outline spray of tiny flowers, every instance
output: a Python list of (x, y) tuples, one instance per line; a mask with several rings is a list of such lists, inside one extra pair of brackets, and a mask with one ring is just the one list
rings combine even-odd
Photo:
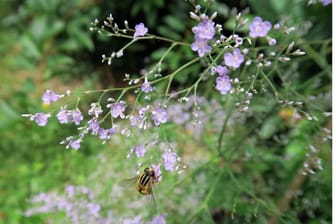
[[(142, 22), (132, 25), (125, 21), (123, 25), (117, 24), (111, 14), (102, 21), (95, 19), (91, 24), (90, 31), (113, 38), (124, 38), (130, 40), (127, 44), (119, 49), (113, 49), (112, 53), (102, 55), (102, 62), (112, 66), (114, 60), (121, 59), (134, 44), (139, 41), (155, 40), (167, 43), (169, 47), (163, 53), (161, 58), (142, 74), (134, 78), (129, 74), (125, 74), (124, 80), (128, 85), (122, 88), (116, 87), (72, 93), (69, 89), (66, 93), (56, 93), (52, 90), (46, 90), (42, 96), (42, 102), (47, 105), (74, 99), (75, 103), (71, 104), (66, 103), (61, 105), (56, 111), (34, 113), (21, 115), (28, 118), (39, 126), (47, 126), (49, 119), (55, 119), (59, 122), (60, 128), (69, 125), (77, 127), (77, 133), (59, 141), (69, 150), (80, 150), (82, 144), (88, 135), (93, 136), (106, 145), (117, 136), (127, 139), (134, 137), (126, 158), (135, 160), (140, 168), (144, 164), (150, 164), (156, 171), (155, 184), (164, 179), (160, 169), (167, 171), (167, 175), (171, 172), (181, 173), (186, 167), (179, 154), (179, 150), (173, 139), (168, 139), (165, 134), (165, 127), (171, 125), (183, 125), (197, 134), (198, 130), (202, 129), (207, 121), (203, 115), (204, 105), (210, 108), (218, 108), (214, 115), (218, 120), (219, 127), (215, 130), (218, 135), (217, 150), (220, 156), (222, 151), (222, 137), (232, 110), (242, 113), (248, 113), (250, 104), (254, 96), (266, 91), (270, 91), (278, 103), (290, 108), (294, 111), (303, 111), (304, 103), (294, 99), (290, 101), (279, 93), (270, 76), (274, 72), (273, 67), (284, 66), (291, 61), (293, 57), (300, 57), (306, 54), (290, 38), (291, 33), (295, 31), (295, 27), (288, 26), (281, 21), (272, 23), (259, 16), (249, 19), (244, 12), (234, 14), (234, 28), (232, 34), (223, 33), (223, 23), (218, 16), (218, 11), (210, 14), (208, 9), (196, 5), (189, 15), (194, 24), (190, 29), (192, 36), (191, 40), (177, 41), (151, 33), (151, 28)], [(171, 52), (180, 48), (187, 48), (194, 56), (174, 71), (168, 71), (164, 69), (165, 57)], [(200, 68), (197, 78), (188, 86), (182, 89), (174, 89), (172, 84), (182, 71), (196, 65)], [(75, 204), (71, 204), (73, 187), (67, 187), (68, 199), (63, 198), (52, 204), (52, 209), (65, 210), (70, 219), (74, 219)], [(216, 100), (209, 102), (204, 98), (202, 87), (210, 84), (220, 100), (232, 105), (231, 110), (223, 111)], [(85, 202), (85, 209), (94, 214), (95, 220), (100, 219), (99, 207), (90, 195), (90, 201)], [(81, 107), (80, 98), (98, 94), (97, 99), (91, 103), (86, 111)], [(165, 223), (166, 215), (159, 215), (147, 223)], [(141, 215), (133, 218), (125, 219), (123, 223), (141, 223)], [(42, 195), (35, 199), (41, 201), (57, 199), (57, 195), (46, 197)], [(127, 97), (129, 93), (135, 95), (135, 100), (129, 101)], [(309, 113), (300, 112), (301, 116), (312, 117)], [(325, 6), (332, 1), (319, 1)], [(112, 92), (118, 96), (111, 97)], [(158, 88), (163, 84), (166, 88)], [(34, 212), (30, 210), (27, 215)], [(288, 38), (278, 38), (283, 36)]]

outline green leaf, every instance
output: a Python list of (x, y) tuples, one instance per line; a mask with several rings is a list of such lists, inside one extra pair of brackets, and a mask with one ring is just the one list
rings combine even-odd
[(20, 41), (20, 43), (22, 46), (24, 54), (25, 54), (29, 57), (36, 59), (40, 59), (42, 54), (37, 43), (35, 43), (32, 37), (28, 35), (23, 35)]
[(181, 18), (170, 15), (169, 15), (164, 18), (165, 23), (175, 30), (177, 31), (181, 31), (181, 32), (185, 30), (185, 23), (181, 23)]
[(164, 26), (160, 26), (159, 28), (158, 26), (158, 31), (162, 36), (166, 36), (170, 38), (171, 39), (176, 40), (180, 40), (181, 38), (180, 34), (179, 34), (173, 30), (168, 27)]
[(69, 65), (74, 64), (75, 61), (70, 57), (62, 54), (57, 54), (59, 55), (55, 55), (48, 57), (48, 66), (54, 67), (61, 66), (65, 66)]
[(271, 3), (273, 10), (274, 8), (276, 12), (280, 14), (285, 11), (285, 10), (288, 5), (288, 1), (286, 0), (278, 1), (280, 0), (276, 0), (274, 1), (270, 1), (270, 5)]

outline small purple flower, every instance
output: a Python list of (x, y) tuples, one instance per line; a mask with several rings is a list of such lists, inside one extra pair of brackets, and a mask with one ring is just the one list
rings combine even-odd
[(164, 166), (167, 171), (174, 171), (176, 163), (177, 163), (178, 158), (176, 153), (174, 152), (169, 151), (165, 151), (162, 155), (162, 157), (164, 160)]
[(47, 122), (48, 124), (48, 119), (50, 116), (50, 114), (39, 113), (35, 113), (37, 114), (31, 116), (30, 119), (30, 120), (34, 120), (37, 124), (37, 125), (42, 126), (46, 126)]
[(59, 122), (59, 123), (64, 124), (68, 123), (69, 121), (69, 115), (67, 109), (66, 111), (66, 106), (62, 106), (60, 110), (57, 114), (56, 116)]
[(195, 39), (201, 39), (210, 40), (214, 37), (215, 31), (215, 26), (214, 22), (208, 19), (205, 19), (196, 26), (192, 28), (193, 33), (195, 33)]
[(141, 117), (139, 116), (131, 116), (129, 117), (130, 123), (130, 125), (133, 126), (138, 126), (141, 122)]
[(113, 118), (115, 118), (119, 117), (123, 119), (125, 118), (125, 114), (123, 113), (125, 110), (126, 106), (124, 101), (120, 101), (119, 103), (115, 103), (109, 104), (106, 106), (111, 108), (111, 113)]
[(223, 95), (227, 94), (231, 89), (231, 85), (229, 76), (227, 75), (221, 75), (223, 76), (218, 76), (216, 79), (216, 86), (215, 88)]
[(80, 148), (81, 139), (76, 139), (78, 140), (70, 140), (70, 141), (66, 147), (67, 148), (71, 148), (77, 150)]
[(103, 139), (108, 139), (109, 136), (108, 131), (108, 130), (103, 128), (99, 128), (98, 131), (99, 140), (100, 139), (105, 140)]
[(150, 222), (146, 223), (149, 224), (166, 224), (166, 216), (168, 215), (164, 214), (159, 214), (161, 215), (158, 215), (154, 217), (153, 218)]
[(98, 133), (99, 139), (106, 140), (106, 139), (110, 139), (111, 135), (115, 133), (116, 132), (115, 128), (106, 129), (102, 128), (99, 128)]
[(139, 37), (143, 36), (148, 32), (148, 28), (143, 24), (145, 23), (140, 23), (136, 25), (135, 28), (135, 32), (133, 37), (136, 38), (134, 37)]
[(83, 116), (81, 112), (77, 107), (76, 109), (71, 112), (70, 117), (71, 121), (75, 123), (77, 125), (79, 125), (82, 120), (83, 120)]
[(326, 6), (332, 3), (332, 0), (320, 0), (321, 3), (325, 6)]
[(227, 75), (228, 74), (228, 70), (226, 66), (217, 65), (219, 66), (215, 67), (215, 68), (216, 74), (217, 72), (220, 76), (224, 75)]
[(88, 130), (91, 130), (92, 135), (97, 135), (100, 128), (98, 120), (95, 118), (91, 119), (88, 123)]
[(152, 116), (151, 116), (154, 122), (155, 126), (159, 126), (161, 122), (162, 123), (166, 123), (167, 121), (167, 111), (161, 108), (157, 108), (156, 110), (152, 111)]
[(272, 27), (272, 24), (268, 21), (263, 22), (261, 18), (259, 17), (255, 17), (249, 27), (250, 33), (249, 32), (250, 37), (254, 38), (259, 37), (265, 37), (268, 33)]
[(154, 173), (154, 178), (153, 182), (156, 183), (161, 181), (162, 177), (161, 175), (160, 164), (159, 165), (153, 164), (151, 164), (152, 169), (153, 167)]
[(100, 206), (99, 204), (93, 203), (88, 203), (87, 206), (89, 212), (93, 215), (97, 217), (99, 216)]
[(197, 51), (197, 52), (200, 58), (201, 57), (202, 57), (207, 53), (211, 52), (211, 48), (212, 49), (208, 44), (208, 40), (204, 39), (201, 39), (196, 37), (195, 40), (196, 41), (192, 43), (191, 47), (193, 51)]
[(243, 64), (244, 60), (244, 56), (240, 51), (238, 48), (235, 48), (232, 53), (225, 53), (224, 56), (224, 62), (227, 66), (235, 68), (239, 68), (242, 62)]
[(56, 93), (51, 90), (46, 90), (42, 97), (42, 100), (44, 104), (50, 104), (51, 102), (55, 102), (59, 100), (60, 96), (56, 94)]
[(75, 187), (73, 185), (70, 185), (66, 186), (65, 190), (68, 197), (72, 198), (75, 194)]
[(133, 147), (131, 151), (135, 153), (137, 157), (142, 157), (144, 156), (146, 152), (146, 148), (141, 144), (137, 145), (134, 149)]
[(133, 218), (128, 218), (123, 220), (123, 224), (143, 224), (141, 220), (142, 220), (141, 216), (139, 215)]
[(190, 118), (190, 113), (186, 112), (187, 109), (186, 109), (184, 104), (170, 104), (167, 110), (168, 115), (168, 119), (177, 124), (182, 124), (189, 120)]
[(93, 114), (95, 117), (99, 117), (99, 115), (103, 113), (102, 107), (97, 103), (91, 103), (91, 106), (89, 110), (88, 111), (88, 115), (92, 116)]
[(152, 87), (150, 82), (145, 81), (142, 85), (141, 88), (142, 92), (146, 93), (151, 92), (155, 89)]

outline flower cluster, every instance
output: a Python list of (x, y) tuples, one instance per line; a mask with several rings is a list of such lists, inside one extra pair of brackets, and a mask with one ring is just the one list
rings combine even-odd
[(160, 153), (160, 157), (157, 160), (159, 164), (157, 165), (153, 164), (151, 165), (154, 170), (156, 175), (154, 183), (155, 182), (161, 181), (161, 176), (160, 165), (162, 161), (165, 170), (171, 172), (176, 171), (180, 174), (186, 167), (186, 166), (182, 164), (181, 159), (176, 152), (174, 152), (172, 148), (173, 143), (165, 142), (161, 142), (157, 140), (149, 142), (146, 144), (139, 144), (134, 147), (131, 148), (129, 153), (126, 158), (131, 158), (134, 154), (136, 158), (140, 158), (145, 156), (145, 154), (156, 154)]
[[(169, 142), (161, 133), (164, 132), (168, 122), (182, 125), (199, 139), (206, 128), (206, 124), (213, 122), (211, 133), (216, 133), (230, 122), (232, 111), (236, 108), (247, 111), (252, 96), (258, 92), (256, 86), (264, 88), (264, 83), (273, 84), (264, 73), (263, 67), (271, 66), (273, 62), (284, 63), (290, 60), (292, 56), (297, 56), (305, 54), (298, 49), (294, 51), (294, 42), (288, 45), (283, 44), (276, 47), (278, 41), (273, 34), (283, 29), (284, 33), (289, 33), (293, 29), (277, 24), (271, 23), (258, 16), (253, 19), (248, 26), (248, 31), (241, 29), (248, 24), (248, 19), (242, 19), (241, 13), (236, 14), (235, 23), (231, 36), (224, 32), (221, 23), (216, 24), (214, 20), (217, 14), (209, 16), (201, 12), (201, 6), (197, 5), (189, 15), (198, 22), (191, 30), (193, 34), (194, 42), (188, 44), (190, 52), (197, 52), (196, 58), (189, 61), (178, 69), (170, 73), (165, 70), (161, 71), (161, 65), (167, 55), (182, 43), (171, 40), (167, 41), (171, 45), (156, 65), (142, 73), (139, 78), (132, 79), (129, 74), (125, 74), (125, 80), (129, 85), (124, 88), (111, 88), (92, 92), (103, 92), (98, 100), (91, 103), (86, 113), (78, 101), (76, 106), (62, 105), (56, 113), (44, 113), (28, 114), (22, 115), (42, 126), (46, 126), (50, 117), (54, 116), (60, 124), (71, 124), (76, 126), (79, 134), (66, 137), (61, 143), (68, 149), (79, 150), (86, 135), (95, 136), (105, 144), (117, 135), (127, 138), (131, 136), (136, 140), (122, 142), (128, 150), (127, 157), (137, 161), (155, 163), (150, 166), (155, 170), (154, 183), (160, 182), (162, 178), (160, 167), (169, 172), (179, 172), (184, 168), (173, 142)], [(138, 24), (132, 29), (125, 20), (125, 29), (120, 29), (118, 25), (113, 22), (113, 17), (109, 16), (104, 22), (103, 28), (98, 28), (99, 21), (94, 23), (94, 28), (102, 32), (106, 32), (105, 27), (112, 29), (111, 36), (126, 37), (131, 39), (131, 43), (107, 56), (103, 55), (103, 60), (110, 64), (112, 59), (122, 57), (125, 49), (138, 40), (155, 39), (166, 42), (169, 38), (160, 38), (154, 35), (148, 35), (148, 29), (143, 22)], [(81, 205), (72, 204), (56, 196), (51, 198), (41, 197), (35, 201), (49, 203), (51, 207), (43, 210), (59, 210), (67, 212), (71, 211), (78, 216), (75, 206), (96, 218), (101, 218), (99, 204), (95, 203), (88, 191), (81, 189), (89, 199)], [(182, 70), (194, 66), (197, 62), (199, 71), (203, 66), (207, 67), (199, 75), (196, 82), (185, 89), (173, 89), (173, 82), (177, 75), (183, 74)], [(235, 100), (230, 113), (223, 110), (222, 101), (210, 100), (197, 96), (199, 87), (203, 85), (217, 90), (222, 98)], [(46, 90), (42, 97), (43, 103), (48, 105), (59, 100), (68, 94), (57, 94), (51, 90)], [(122, 223), (143, 223), (141, 215), (133, 218), (124, 219)], [(165, 223), (165, 215), (154, 217), (149, 223)], [(71, 199), (75, 197), (76, 193), (73, 187), (67, 187), (67, 197)], [(121, 89), (119, 97), (106, 99), (111, 92), (115, 93)], [(160, 133), (155, 135), (155, 139), (147, 139), (150, 131)], [(193, 101), (188, 97), (193, 90)], [(271, 87), (277, 97), (276, 88)], [(63, 200), (63, 205), (56, 204)], [(242, 77), (245, 82), (239, 82)], [(176, 105), (170, 102), (176, 100)], [(254, 45), (263, 45), (258, 48)], [(328, 4), (327, 0), (322, 4)]]
[(215, 23), (205, 15), (202, 15), (201, 18), (202, 21), (196, 26), (192, 28), (193, 33), (195, 34), (194, 39), (195, 37), (195, 41), (191, 46), (192, 50), (197, 52), (200, 57), (204, 57), (206, 53), (210, 53), (212, 48), (208, 45), (208, 41), (212, 40), (215, 34)]
[(65, 212), (67, 220), (69, 220), (73, 223), (108, 223), (111, 219), (112, 214), (110, 213), (108, 218), (103, 217), (100, 212), (101, 208), (100, 204), (95, 200), (95, 196), (91, 190), (84, 186), (74, 186), (70, 185), (65, 187), (65, 195), (60, 195), (53, 192), (49, 193), (41, 193), (35, 196), (31, 199), (32, 203), (39, 206), (34, 207), (30, 209), (25, 212), (25, 216), (31, 216), (35, 214), (46, 213), (61, 212)]
[(126, 218), (118, 216), (110, 211), (105, 216), (101, 204), (99, 204), (94, 193), (87, 186), (77, 186), (69, 185), (65, 187), (64, 194), (58, 194), (54, 192), (45, 193), (41, 193), (31, 198), (32, 208), (25, 211), (25, 216), (28, 217), (37, 214), (64, 212), (66, 217), (59, 223), (71, 223), (75, 224), (80, 223), (98, 223), (102, 224), (121, 223), (129, 224), (133, 223), (150, 224), (166, 224), (166, 214), (159, 214), (153, 217), (150, 221), (144, 222), (143, 218), (139, 215), (132, 218)]
[(30, 117), (28, 118), (32, 121), (34, 121), (38, 124), (36, 125), (42, 126), (46, 126), (48, 122), (48, 119), (51, 115), (49, 113), (47, 114), (40, 112), (39, 113), (33, 114), (22, 114), (23, 117)]
[[(71, 148), (76, 150), (80, 148), (82, 142), (86, 134), (91, 134), (98, 137), (104, 143), (111, 139), (112, 135), (119, 133), (122, 135), (130, 133), (126, 129), (118, 128), (118, 125), (112, 125), (111, 127), (107, 128), (102, 127), (100, 123), (103, 122), (106, 117), (102, 118), (104, 111), (101, 102), (95, 102), (90, 105), (87, 113), (91, 118), (83, 124), (84, 116), (78, 107), (72, 110), (67, 109), (68, 105), (63, 105), (55, 115), (60, 124), (73, 124), (81, 127), (77, 128), (81, 131), (78, 137), (70, 136), (61, 142), (61, 144), (65, 144), (67, 149)], [(137, 127), (141, 129), (145, 129), (151, 125), (150, 118), (155, 126), (158, 126), (167, 122), (168, 122), (167, 112), (163, 107), (159, 106), (152, 107), (148, 106), (139, 108), (137, 116), (135, 111), (133, 115), (127, 115), (126, 112), (127, 106), (126, 102), (121, 100), (117, 102), (112, 98), (108, 98), (106, 106), (109, 110), (104, 112), (110, 115), (112, 119), (128, 119), (131, 127)], [(47, 126), (48, 120), (52, 115), (51, 113), (44, 113), (40, 112), (35, 114), (23, 114), (22, 117), (28, 117), (31, 121), (35, 121), (40, 126)], [(47, 103), (55, 102), (65, 95), (58, 95), (47, 89), (42, 98), (44, 103), (49, 102)], [(143, 153), (138, 150), (135, 150), (140, 158)], [(153, 88), (148, 84), (145, 91), (152, 91), (148, 88)]]

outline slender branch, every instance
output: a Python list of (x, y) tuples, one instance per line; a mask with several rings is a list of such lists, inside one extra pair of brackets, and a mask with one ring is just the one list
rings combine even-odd
[(230, 118), (234, 107), (234, 100), (231, 99), (227, 101), (227, 113), (225, 119), (223, 123), (222, 128), (219, 135), (218, 144), (217, 149), (220, 156), (223, 156), (222, 153), (221, 149), (222, 145), (223, 136), (227, 126), (229, 118)]

